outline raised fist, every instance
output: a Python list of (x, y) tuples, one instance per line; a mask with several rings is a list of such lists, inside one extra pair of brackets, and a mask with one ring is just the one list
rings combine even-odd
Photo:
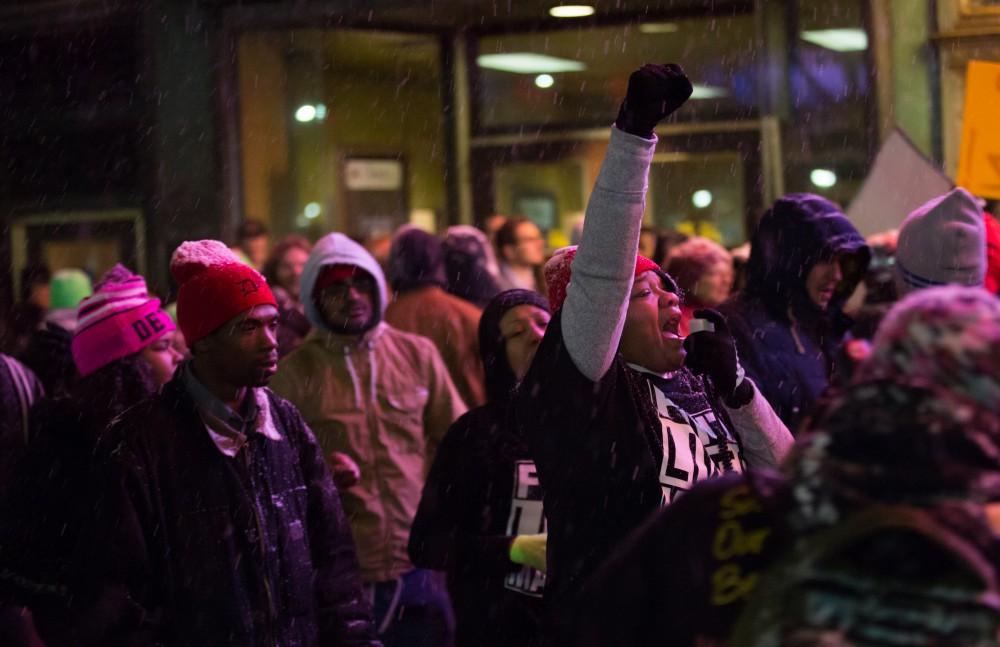
[(620, 130), (648, 139), (652, 137), (653, 131), (657, 123), (680, 108), (692, 94), (693, 89), (689, 80), (680, 66), (675, 64), (656, 65), (648, 63), (630, 75), (626, 97), (621, 105), (615, 124)]

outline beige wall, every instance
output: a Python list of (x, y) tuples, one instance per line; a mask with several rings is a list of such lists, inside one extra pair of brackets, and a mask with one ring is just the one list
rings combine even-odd
[(250, 32), (240, 38), (238, 56), (243, 193), (245, 217), (260, 219), (274, 228), (281, 229), (273, 216), (279, 201), (275, 196), (275, 185), (280, 184), (289, 172), (287, 120), (285, 113), (286, 78), (282, 57), (282, 38), (273, 32)]

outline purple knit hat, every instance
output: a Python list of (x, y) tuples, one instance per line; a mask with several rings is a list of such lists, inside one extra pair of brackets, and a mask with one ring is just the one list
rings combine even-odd
[(168, 314), (160, 308), (160, 299), (150, 298), (144, 278), (131, 272), (119, 263), (104, 275), (92, 295), (81, 302), (78, 311), (78, 325), (71, 344), (73, 359), (81, 375), (86, 376), (115, 361), (138, 352), (176, 329), (175, 325)]
[(1000, 409), (1000, 300), (981, 288), (950, 285), (919, 290), (905, 297), (890, 310), (881, 324), (874, 340), (872, 354), (857, 370), (853, 381), (862, 382), (880, 379), (903, 381), (918, 379), (940, 389), (954, 393), (995, 411)]

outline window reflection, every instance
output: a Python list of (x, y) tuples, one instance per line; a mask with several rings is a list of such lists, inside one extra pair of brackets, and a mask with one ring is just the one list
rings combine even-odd
[(625, 93), (629, 73), (644, 63), (658, 61), (680, 61), (696, 84), (694, 98), (677, 114), (679, 120), (748, 118), (756, 115), (755, 43), (754, 18), (748, 14), (680, 19), (675, 21), (640, 23), (481, 37), (477, 42), (475, 88), (478, 101), (478, 126), (480, 132), (512, 131), (522, 127), (581, 127), (604, 126), (615, 118), (619, 100)]

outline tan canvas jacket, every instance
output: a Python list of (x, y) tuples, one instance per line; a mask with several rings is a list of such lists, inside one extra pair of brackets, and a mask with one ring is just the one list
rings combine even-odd
[(418, 506), (425, 478), (436, 448), (451, 423), (466, 409), (435, 346), (427, 339), (381, 323), (360, 338), (340, 336), (319, 329), (310, 334), (303, 345), (283, 360), (270, 387), (298, 407), (328, 457), (333, 450), (348, 454), (361, 468), (360, 483), (339, 493), (351, 524), (364, 581), (373, 582), (392, 580), (413, 568), (407, 555), (409, 530)]

